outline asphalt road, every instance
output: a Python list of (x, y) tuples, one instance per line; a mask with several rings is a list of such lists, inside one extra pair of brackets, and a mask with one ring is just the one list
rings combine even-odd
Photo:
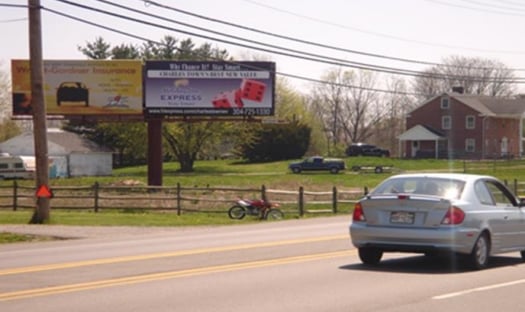
[(349, 216), (270, 222), (247, 225), (214, 227), (149, 229), (145, 228), (111, 228), (31, 227), (1, 226), (0, 230), (43, 232), (54, 231), (53, 235), (75, 237), (76, 239), (48, 242), (0, 245), (0, 311), (98, 311), (266, 311), (448, 311), (523, 311), (522, 295), (525, 291), (525, 267), (517, 253), (493, 258), (489, 268), (482, 271), (471, 271), (444, 260), (434, 259), (412, 254), (387, 254), (379, 267), (367, 267), (362, 265), (349, 241), (348, 230)]

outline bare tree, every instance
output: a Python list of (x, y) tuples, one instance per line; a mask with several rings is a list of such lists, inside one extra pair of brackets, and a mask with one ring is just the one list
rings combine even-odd
[(424, 77), (415, 77), (413, 88), (415, 93), (422, 94), (417, 98), (421, 102), (443, 92), (448, 92), (452, 90), (452, 87), (459, 86), (463, 87), (465, 93), (470, 94), (497, 96), (509, 96), (515, 93), (515, 86), (512, 81), (515, 77), (513, 71), (499, 61), (479, 58), (472, 58), (460, 56), (451, 56), (443, 60), (442, 64), (436, 65), (424, 71)]
[(373, 130), (373, 142), (381, 142), (382, 147), (389, 149), (391, 151), (391, 155), (396, 153), (399, 149), (399, 143), (397, 137), (405, 131), (405, 118), (408, 112), (415, 108), (416, 104), (415, 99), (407, 94), (407, 85), (405, 80), (393, 77), (386, 82), (386, 88), (391, 92), (383, 94), (381, 98), (384, 108), (384, 114), (382, 120), (378, 122)]
[(372, 134), (372, 130), (384, 114), (384, 108), (378, 100), (378, 92), (373, 90), (376, 83), (377, 77), (374, 73), (366, 71), (344, 71), (340, 69), (332, 69), (322, 79), (329, 82), (328, 84), (319, 85), (315, 87), (311, 99), (311, 107), (323, 122), (327, 137), (333, 146), (343, 143), (345, 145), (351, 142), (366, 141)]
[[(4, 119), (10, 115), (10, 110), (12, 109), (11, 104), (10, 95), (11, 97), (11, 87), (7, 72), (0, 70), (0, 119)], [(4, 64), (0, 63), (0, 67)]]

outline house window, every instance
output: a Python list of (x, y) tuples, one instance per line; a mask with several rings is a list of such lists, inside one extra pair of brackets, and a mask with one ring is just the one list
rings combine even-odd
[(451, 129), (451, 117), (447, 115), (448, 116), (442, 116), (442, 129), (449, 130), (447, 129)]
[(466, 129), (475, 129), (475, 117), (472, 115), (467, 115), (466, 118)]
[(449, 98), (447, 97), (442, 97), (441, 100), (441, 109), (449, 109)]
[(474, 152), (475, 150), (475, 139), (471, 138), (467, 138), (465, 141), (465, 151), (468, 152)]

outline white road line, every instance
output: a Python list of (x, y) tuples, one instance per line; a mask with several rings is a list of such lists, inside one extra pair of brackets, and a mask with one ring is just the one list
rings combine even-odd
[(521, 279), (519, 280), (503, 283), (490, 285), (482, 287), (467, 289), (462, 291), (445, 294), (432, 297), (432, 299), (437, 300), (447, 299), (449, 298), (456, 297), (476, 292), (486, 291), (494, 289), (506, 287), (525, 283), (525, 279)]

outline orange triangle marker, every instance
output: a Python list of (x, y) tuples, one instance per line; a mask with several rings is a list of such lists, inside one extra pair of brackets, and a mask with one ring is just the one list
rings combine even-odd
[(45, 185), (41, 185), (37, 191), (36, 194), (37, 197), (51, 198), (53, 195), (49, 188)]

